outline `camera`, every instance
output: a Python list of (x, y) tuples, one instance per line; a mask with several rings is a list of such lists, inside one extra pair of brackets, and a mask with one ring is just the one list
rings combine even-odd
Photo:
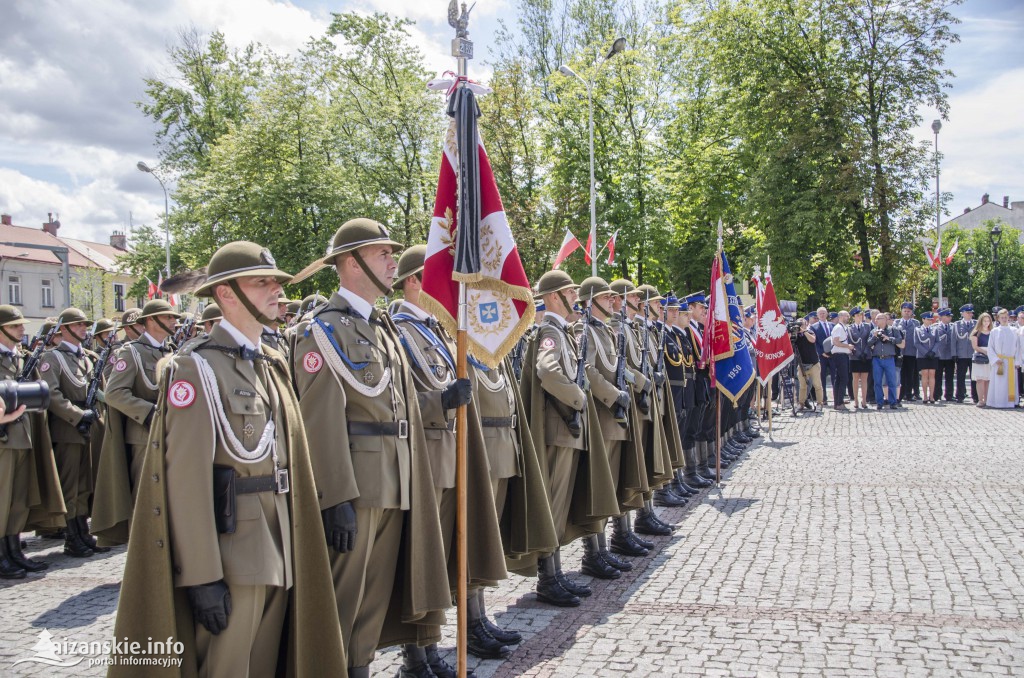
[(26, 406), (26, 411), (42, 411), (48, 408), (50, 401), (50, 391), (47, 383), (42, 380), (21, 382), (9, 380), (0, 380), (0, 397), (3, 401), (7, 413), (12, 412), (22, 405)]

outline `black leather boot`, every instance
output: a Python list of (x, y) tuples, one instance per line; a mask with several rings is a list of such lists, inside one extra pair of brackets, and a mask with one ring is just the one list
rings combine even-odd
[(94, 536), (90, 534), (88, 523), (86, 516), (81, 515), (76, 518), (81, 539), (90, 549), (97, 553), (108, 553), (112, 548), (98, 546), (97, 542)]
[(48, 569), (48, 563), (32, 559), (25, 556), (22, 550), (22, 543), (19, 534), (9, 535), (4, 538), (7, 543), (7, 552), (11, 560), (28, 572), (39, 572)]
[(688, 498), (698, 494), (699, 491), (694, 487), (686, 483), (684, 477), (682, 470), (676, 470), (672, 484), (673, 490), (677, 495)]
[(575, 607), (580, 605), (580, 599), (562, 587), (556, 576), (553, 556), (538, 558), (538, 581), (536, 589), (537, 598), (543, 602), (562, 607)]
[(12, 559), (8, 549), (8, 544), (6, 538), (0, 541), (0, 579), (25, 579), (27, 571)]
[(621, 572), (605, 560), (601, 555), (597, 539), (597, 535), (592, 535), (584, 538), (584, 554), (581, 565), (581, 573), (600, 579), (613, 580), (621, 578)]
[(613, 532), (611, 542), (611, 551), (623, 555), (634, 557), (640, 557), (648, 555), (649, 549), (637, 543), (632, 539), (630, 539), (631, 531), (629, 527), (629, 517), (628, 513), (614, 518), (613, 527)]
[(656, 520), (654, 516), (654, 512), (646, 509), (639, 509), (634, 524), (634, 531), (643, 534), (658, 536), (669, 536), (673, 533), (671, 528)]
[(475, 593), (467, 596), (468, 627), (467, 640), (467, 651), (474, 656), (484, 659), (503, 659), (511, 655), (511, 649), (495, 638), (487, 629), (483, 623), (483, 615), (478, 596)]
[(522, 642), (522, 635), (514, 630), (507, 630), (502, 628), (488, 618), (486, 610), (485, 596), (484, 589), (480, 588), (476, 595), (480, 610), (481, 620), (486, 628), (492, 636), (505, 645), (517, 645)]
[(405, 644), (403, 651), (403, 664), (399, 669), (397, 676), (400, 678), (435, 678), (435, 675), (427, 662), (426, 651), (414, 644)]
[(686, 499), (675, 494), (665, 487), (654, 492), (654, 504), (661, 507), (679, 507), (684, 506), (688, 503)]
[(588, 597), (592, 595), (592, 591), (588, 585), (579, 583), (565, 575), (561, 567), (560, 549), (555, 551), (553, 557), (555, 565), (556, 578), (563, 588), (579, 598)]
[[(445, 661), (439, 654), (436, 644), (430, 644), (425, 650), (427, 663), (434, 675), (438, 678), (457, 678), (457, 673), (456, 669)], [(471, 669), (467, 669), (467, 677), (475, 675)]]
[(65, 542), (64, 547), (64, 554), (76, 558), (83, 558), (92, 556), (94, 552), (82, 539), (79, 532), (78, 522), (75, 517), (68, 517), (66, 520), (67, 525)]
[(705, 488), (711, 486), (713, 482), (697, 473), (696, 468), (692, 471), (688, 471), (685, 477), (686, 484), (695, 488)]
[(597, 535), (598, 547), (598, 552), (600, 556), (608, 564), (614, 568), (622, 572), (633, 570), (633, 565), (629, 561), (623, 560), (619, 558), (609, 551), (605, 534), (602, 532)]

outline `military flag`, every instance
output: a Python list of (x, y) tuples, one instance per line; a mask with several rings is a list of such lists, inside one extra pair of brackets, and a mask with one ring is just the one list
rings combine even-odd
[(765, 385), (794, 358), (792, 343), (789, 338), (787, 323), (777, 299), (769, 267), (766, 273), (764, 286), (758, 278), (755, 334), (755, 354), (757, 358), (757, 376), (762, 385)]
[(742, 314), (732, 275), (725, 253), (720, 247), (712, 266), (708, 313), (702, 348), (702, 362), (709, 366), (711, 384), (735, 404), (754, 379), (754, 368), (745, 336), (738, 330), (742, 323)]

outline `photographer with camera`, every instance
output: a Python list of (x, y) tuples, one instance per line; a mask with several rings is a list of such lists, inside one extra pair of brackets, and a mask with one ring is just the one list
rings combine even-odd
[[(891, 409), (896, 409), (900, 407), (898, 396), (899, 380), (895, 361), (897, 350), (903, 348), (906, 344), (902, 330), (898, 328), (889, 326), (889, 317), (887, 313), (878, 313), (875, 318), (875, 326), (868, 338), (868, 345), (872, 355), (876, 402), (878, 410), (882, 410), (886, 401), (886, 395)], [(883, 395), (883, 380), (887, 391)]]
[(807, 405), (808, 395), (808, 380), (813, 388), (818, 412), (824, 408), (824, 393), (821, 377), (821, 368), (816, 347), (816, 335), (810, 328), (809, 320), (805, 318), (799, 321), (798, 329), (794, 332), (791, 324), (790, 329), (796, 355), (799, 361), (800, 375), (798, 393), (798, 400), (804, 410), (814, 410), (815, 408)]

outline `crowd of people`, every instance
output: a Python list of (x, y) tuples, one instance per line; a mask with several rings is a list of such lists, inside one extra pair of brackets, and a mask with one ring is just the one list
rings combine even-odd
[[(795, 360), (798, 366), (798, 404), (803, 410), (818, 411), (831, 404), (836, 411), (899, 408), (908, 401), (929, 404), (970, 402), (981, 408), (1018, 408), (1024, 393), (1024, 305), (1012, 310), (1000, 307), (981, 314), (977, 321), (972, 303), (959, 307), (960, 318), (954, 321), (951, 308), (935, 308), (916, 317), (912, 302), (902, 303), (899, 317), (894, 319), (888, 313), (857, 307), (833, 313), (823, 306), (802, 319), (794, 340)], [(831, 383), (831, 399), (827, 384)]]
[[(468, 651), (481, 658), (506, 658), (523, 638), (488, 617), (485, 591), (511, 574), (535, 578), (535, 599), (550, 606), (579, 607), (593, 590), (561, 560), (561, 548), (579, 538), (585, 547), (579, 574), (616, 580), (674, 530), (655, 507), (682, 505), (713, 483), (760, 433), (749, 415), (754, 388), (735, 400), (715, 396), (701, 350), (707, 304), (702, 292), (681, 299), (629, 281), (590, 277), (578, 284), (562, 271), (549, 271), (536, 283), (536, 322), (506, 359), (489, 365), (471, 354), (469, 378), (456, 378), (455, 347), (420, 292), (426, 246), (403, 247), (377, 222), (358, 218), (341, 226), (311, 271), (330, 267), (338, 280), (336, 293), (293, 301), (282, 293), (292, 279), (258, 243), (226, 244), (213, 255), (195, 295), (209, 300), (200, 317), (184, 317), (159, 298), (112, 321), (91, 322), (80, 309), (66, 308), (40, 336), (49, 346), (23, 348), (24, 319), (15, 307), (0, 307), (0, 365), (6, 378), (44, 378), (52, 394), (47, 412), (14, 414), (0, 445), (0, 522), (5, 528), (0, 577), (14, 580), (42, 574), (49, 565), (24, 553), (20, 534), (30, 530), (63, 540), (65, 557), (86, 558), (128, 544), (114, 636), (127, 642), (170, 637), (179, 642), (186, 673), (213, 676), (306, 674), (366, 677), (377, 649), (400, 645), (404, 659), (399, 676), (426, 678), (455, 675), (436, 647), (457, 583), (455, 536), (456, 410), (465, 404), (468, 443)], [(114, 661), (110, 675), (147, 675), (145, 665)]]

